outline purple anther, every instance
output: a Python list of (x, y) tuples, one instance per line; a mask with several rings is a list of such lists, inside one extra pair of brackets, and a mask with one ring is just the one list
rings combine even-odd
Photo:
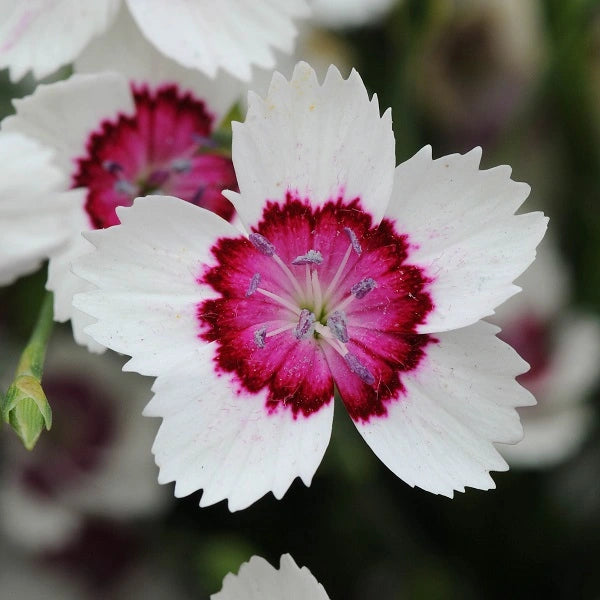
[(369, 277), (367, 277), (352, 286), (351, 292), (357, 299), (361, 299), (365, 297), (368, 293), (374, 289), (377, 285), (375, 280)]
[(105, 160), (102, 164), (103, 168), (110, 173), (116, 176), (122, 172), (123, 168), (121, 164), (115, 161), (109, 160)]
[(147, 179), (147, 187), (154, 188), (159, 188), (168, 180), (170, 176), (170, 172), (168, 170), (160, 169), (151, 172)]
[(349, 341), (349, 337), (347, 331), (347, 323), (345, 315), (342, 311), (335, 311), (328, 317), (327, 321), (327, 325), (335, 337), (342, 342), (345, 343)]
[(350, 370), (359, 377), (362, 381), (368, 385), (372, 385), (375, 383), (375, 379), (373, 375), (366, 366), (363, 365), (355, 355), (351, 353), (347, 353), (344, 357), (344, 359)]
[(248, 297), (252, 295), (257, 289), (259, 285), (261, 280), (261, 276), (260, 273), (255, 273), (252, 278), (250, 282), (247, 290), (245, 296)]
[(217, 146), (217, 142), (213, 138), (194, 133), (192, 136), (193, 141), (198, 145), (204, 147), (214, 148)]
[(358, 239), (356, 235), (352, 229), (348, 227), (344, 227), (344, 231), (349, 239), (353, 249), (357, 255), (362, 255), (362, 248)]
[(266, 238), (260, 234), (256, 233), (251, 233), (249, 236), (249, 240), (254, 246), (258, 251), (267, 256), (273, 256), (275, 253), (275, 246)]
[(196, 205), (200, 203), (204, 195), (206, 188), (206, 186), (200, 186), (196, 191), (190, 201), (192, 204)]
[(298, 256), (292, 261), (292, 265), (305, 265), (309, 264), (320, 265), (323, 260), (323, 256), (319, 251), (311, 249), (304, 255)]
[(313, 329), (313, 325), (316, 319), (315, 315), (307, 309), (302, 309), (300, 315), (298, 324), (295, 329), (294, 332), (295, 337), (299, 340), (308, 337), (312, 333)]
[(127, 195), (134, 196), (138, 194), (138, 188), (133, 184), (127, 180), (123, 179), (120, 179), (114, 183), (114, 188), (118, 193), (122, 193)]
[(267, 330), (265, 325), (254, 332), (254, 341), (257, 347), (261, 349), (265, 347), (266, 334)]
[(191, 169), (191, 160), (183, 159), (179, 158), (181, 159), (176, 159), (171, 162), (171, 168), (174, 172), (179, 173), (188, 173)]

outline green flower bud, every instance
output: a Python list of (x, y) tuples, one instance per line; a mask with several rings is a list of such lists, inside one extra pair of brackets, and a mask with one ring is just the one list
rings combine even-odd
[(33, 375), (20, 375), (15, 379), (5, 395), (2, 405), (2, 418), (10, 425), (20, 438), (27, 449), (32, 450), (44, 428), (50, 430), (52, 423), (52, 411), (39, 381)]

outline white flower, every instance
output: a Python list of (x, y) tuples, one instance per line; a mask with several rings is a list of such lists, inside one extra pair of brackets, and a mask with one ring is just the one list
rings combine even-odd
[(281, 556), (279, 570), (275, 569), (264, 559), (258, 556), (254, 556), (247, 562), (241, 565), (238, 575), (228, 574), (224, 579), (221, 591), (211, 596), (211, 600), (325, 600), (329, 599), (323, 587), (306, 567), (299, 568), (289, 553)]
[(502, 328), (500, 337), (515, 348), (530, 365), (530, 370), (519, 378), (520, 382), (536, 396), (539, 405), (534, 409), (527, 408), (519, 410), (525, 433), (524, 440), (513, 446), (501, 446), (500, 450), (511, 465), (532, 468), (551, 467), (572, 456), (580, 447), (594, 422), (592, 408), (583, 401), (598, 381), (600, 356), (600, 323), (594, 315), (567, 309), (569, 285), (566, 269), (556, 249), (546, 241), (540, 248), (535, 263), (518, 282), (523, 288), (523, 292), (503, 305), (493, 320)]
[(53, 409), (53, 428), (42, 435), (34, 452), (26, 451), (16, 439), (9, 437), (3, 451), (5, 458), (1, 474), (0, 509), (0, 527), (13, 542), (36, 552), (63, 546), (76, 536), (86, 517), (95, 516), (123, 519), (153, 515), (163, 511), (167, 499), (161, 488), (156, 486), (156, 468), (146, 450), (155, 433), (155, 428), (138, 416), (148, 391), (148, 383), (138, 376), (118, 372), (123, 361), (111, 354), (96, 357), (80, 350), (66, 335), (57, 334), (49, 346), (44, 377), (44, 388)]
[(246, 507), (271, 490), (280, 499), (298, 475), (308, 486), (328, 444), (333, 416), (335, 386), (358, 430), (381, 460), (408, 484), (449, 496), (467, 486), (487, 489), (495, 486), (488, 472), (508, 468), (491, 442), (516, 443), (523, 433), (514, 407), (535, 402), (513, 379), (527, 367), (511, 348), (495, 338), (497, 327), (478, 321), (519, 289), (511, 283), (534, 259), (536, 246), (547, 227), (542, 213), (514, 215), (529, 193), (529, 186), (511, 181), (509, 167), (479, 171), (480, 150), (433, 160), (427, 147), (396, 169), (390, 111), (380, 117), (377, 98), (370, 99), (356, 71), (345, 81), (333, 67), (320, 86), (311, 67), (300, 62), (289, 82), (276, 73), (266, 99), (250, 94), (246, 123), (234, 125), (233, 156), (240, 193), (226, 192), (248, 233), (242, 233), (218, 216), (172, 197), (138, 198), (131, 208), (117, 209), (122, 225), (86, 235), (97, 250), (78, 260), (73, 270), (96, 288), (75, 297), (75, 306), (98, 320), (86, 330), (98, 342), (133, 357), (125, 368), (158, 377), (146, 415), (164, 418), (153, 448), (163, 484), (174, 480), (176, 497), (203, 488), (202, 507), (228, 498), (231, 511)]
[[(4, 174), (0, 182), (0, 210), (11, 246), (0, 243), (0, 273), (7, 272), (7, 280), (33, 269), (44, 258), (50, 257), (48, 287), (55, 295), (54, 314), (57, 321), (72, 319), (75, 339), (97, 351), (102, 349), (82, 332), (89, 319), (72, 309), (72, 294), (85, 288), (70, 272), (71, 260), (92, 248), (81, 236), (81, 232), (118, 223), (114, 207), (130, 204), (134, 197), (155, 191), (173, 194), (232, 218), (233, 207), (221, 194), (221, 190), (236, 185), (231, 159), (216, 146), (212, 134), (238, 94), (238, 85), (230, 78), (208, 79), (200, 73), (187, 70), (156, 52), (135, 30), (130, 19), (121, 22), (115, 36), (121, 33), (132, 43), (125, 57), (115, 40), (108, 35), (105, 42), (110, 52), (91, 47), (79, 67), (83, 71), (94, 68), (98, 60), (121, 73), (77, 74), (65, 81), (39, 86), (31, 96), (15, 101), (16, 114), (3, 120), (0, 150), (6, 157)], [(34, 141), (25, 146), (15, 134), (26, 135)], [(31, 151), (34, 143), (46, 149)]]
[(0, 174), (0, 221), (2, 225), (2, 234), (0, 238), (0, 285), (10, 284), (20, 276), (36, 270), (44, 259), (63, 244), (67, 237), (61, 217), (69, 203), (71, 192), (57, 193), (67, 188), (69, 180), (51, 162), (52, 154), (49, 149), (41, 147), (39, 143), (20, 134), (0, 134), (0, 163), (2, 167)]
[(322, 25), (334, 28), (355, 27), (367, 24), (381, 19), (400, 0), (312, 0), (311, 5), (312, 15), (315, 21)]
[[(234, 0), (134, 0), (26, 0), (0, 0), (0, 68), (9, 67), (12, 80), (18, 80), (30, 69), (37, 78), (47, 76), (61, 66), (75, 60), (90, 41), (113, 26), (129, 12), (145, 37), (164, 54), (186, 67), (197, 69), (213, 78), (220, 68), (242, 80), (249, 80), (252, 65), (267, 68), (274, 67), (273, 48), (289, 53), (292, 49), (296, 32), (292, 19), (308, 15), (308, 9), (305, 0)], [(120, 44), (126, 52), (127, 39), (122, 38)]]

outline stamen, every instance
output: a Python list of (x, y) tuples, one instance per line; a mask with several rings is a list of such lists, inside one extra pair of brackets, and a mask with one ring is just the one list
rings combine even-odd
[(264, 326), (253, 332), (255, 333), (254, 334), (254, 341), (257, 347), (261, 349), (265, 347), (266, 331), (266, 326)]
[(359, 377), (362, 381), (368, 385), (372, 385), (375, 383), (375, 379), (373, 375), (366, 366), (364, 366), (354, 354), (349, 352), (343, 357), (350, 370)]
[(342, 342), (346, 343), (350, 340), (347, 331), (347, 323), (345, 314), (341, 311), (335, 311), (328, 317), (327, 321), (327, 325), (336, 338)]
[(119, 179), (119, 180), (115, 182), (114, 187), (115, 191), (131, 196), (135, 196), (138, 192), (138, 188), (133, 184), (127, 180), (123, 179)]
[(344, 227), (344, 231), (349, 239), (352, 247), (356, 253), (359, 257), (362, 253), (362, 248), (360, 244), (356, 235), (352, 229), (348, 227)]
[(191, 161), (184, 159), (180, 158), (172, 161), (171, 164), (171, 168), (174, 172), (179, 173), (188, 173), (191, 169)]
[(217, 142), (213, 138), (194, 133), (192, 136), (193, 141), (200, 146), (204, 147), (213, 148), (217, 147)]
[(251, 296), (257, 289), (259, 285), (261, 280), (261, 276), (260, 273), (255, 273), (252, 278), (249, 285), (245, 295), (247, 297)]
[(300, 313), (298, 306), (271, 292), (262, 288), (257, 288), (256, 291), (274, 300), (292, 311), (294, 314), (299, 315)]
[(272, 337), (279, 334), (294, 328), (297, 326), (295, 323), (292, 323), (281, 327), (274, 330), (269, 331), (266, 335), (267, 338)]
[(374, 289), (377, 285), (375, 280), (369, 277), (367, 277), (352, 286), (351, 292), (357, 299), (361, 299), (365, 297), (368, 293)]
[(347, 250), (333, 278), (327, 288), (324, 296), (329, 300), (330, 292), (334, 291), (348, 261), (350, 254), (352, 250), (352, 245), (350, 245)]
[(200, 203), (205, 192), (206, 188), (206, 186), (200, 186), (196, 191), (190, 201), (190, 203), (195, 204), (195, 205)]
[(314, 328), (313, 325), (316, 319), (315, 315), (307, 309), (302, 309), (300, 315), (298, 324), (294, 332), (295, 337), (299, 340), (304, 339), (310, 335), (311, 335)]
[(162, 169), (152, 171), (147, 179), (146, 186), (152, 188), (158, 188), (161, 186), (169, 179), (170, 175), (169, 171)]
[(102, 165), (105, 170), (112, 174), (116, 176), (120, 174), (124, 170), (121, 164), (115, 161), (109, 160), (105, 160)]
[[(313, 304), (314, 311), (318, 314), (320, 314), (322, 309), (322, 292), (318, 274), (317, 270), (313, 268), (312, 272), (311, 281)], [(309, 268), (307, 265), (307, 269)]]
[(273, 258), (274, 260), (286, 275), (292, 284), (294, 288), (301, 298), (303, 296), (303, 292), (300, 285), (298, 281), (287, 265), (285, 264), (277, 254), (273, 254)]
[(323, 262), (323, 257), (320, 251), (315, 250), (311, 249), (306, 254), (296, 257), (292, 262), (293, 265), (306, 265), (310, 264), (319, 265)]
[(275, 253), (275, 246), (270, 242), (265, 237), (260, 234), (256, 233), (251, 233), (249, 236), (249, 240), (254, 246), (258, 251), (267, 256), (273, 256)]

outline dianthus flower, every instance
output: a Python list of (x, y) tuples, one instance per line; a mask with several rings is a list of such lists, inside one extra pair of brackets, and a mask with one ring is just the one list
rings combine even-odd
[(96, 288), (75, 297), (75, 306), (98, 320), (86, 330), (100, 343), (132, 356), (126, 368), (157, 377), (146, 414), (164, 418), (153, 448), (160, 469), (159, 482), (176, 481), (175, 494), (181, 497), (203, 487), (202, 507), (227, 498), (231, 511), (246, 507), (270, 490), (280, 499), (298, 475), (308, 486), (330, 440), (335, 388), (360, 433), (382, 461), (408, 484), (449, 496), (466, 485), (486, 489), (495, 486), (488, 472), (508, 468), (491, 442), (517, 442), (522, 432), (515, 406), (531, 404), (534, 398), (514, 380), (527, 366), (511, 348), (494, 337), (498, 328), (479, 320), (518, 290), (511, 281), (530, 264), (547, 225), (542, 213), (514, 215), (528, 194), (529, 186), (511, 181), (509, 167), (479, 171), (480, 151), (433, 160), (428, 146), (396, 169), (390, 111), (381, 117), (376, 96), (371, 101), (356, 71), (345, 81), (333, 66), (320, 86), (310, 66), (300, 62), (289, 82), (276, 73), (265, 100), (250, 93), (246, 122), (234, 125), (233, 156), (240, 192), (226, 192), (245, 227), (244, 233), (215, 214), (172, 197), (138, 198), (130, 208), (116, 209), (122, 224), (86, 235), (97, 249), (74, 264), (74, 271)]
[[(118, 224), (115, 207), (130, 204), (136, 196), (152, 193), (169, 193), (216, 212), (226, 219), (233, 217), (234, 208), (220, 193), (225, 188), (236, 187), (235, 175), (228, 148), (220, 148), (214, 132), (237, 96), (237, 85), (229, 78), (210, 80), (200, 74), (183, 69), (159, 54), (132, 32), (132, 45), (120, 66), (121, 72), (76, 74), (64, 81), (38, 86), (32, 95), (15, 102), (16, 114), (3, 120), (0, 146), (10, 151), (12, 165), (10, 187), (0, 200), (0, 215), (6, 210), (5, 226), (18, 241), (9, 251), (0, 246), (0, 272), (8, 270), (16, 277), (31, 269), (24, 259), (33, 254), (37, 258), (33, 268), (44, 258), (50, 258), (47, 287), (54, 292), (54, 316), (57, 321), (72, 320), (75, 339), (95, 350), (102, 349), (82, 332), (89, 319), (72, 309), (72, 294), (86, 288), (70, 271), (71, 260), (93, 248), (82, 236), (80, 232)], [(34, 158), (28, 146), (11, 142), (17, 135), (26, 136), (45, 153), (46, 163)], [(49, 169), (56, 171), (52, 188), (43, 199), (36, 191), (45, 181), (50, 185)], [(39, 248), (41, 241), (52, 236), (57, 243)], [(116, 56), (106, 63), (116, 67)], [(45, 223), (46, 227), (43, 238), (39, 230)]]
[(218, 593), (211, 595), (211, 600), (262, 600), (266, 598), (274, 600), (291, 600), (295, 599), (330, 600), (324, 589), (306, 567), (299, 568), (290, 554), (281, 555), (279, 570), (270, 565), (266, 560), (258, 556), (254, 556), (247, 562), (242, 564), (237, 575), (229, 573), (224, 579), (222, 588)]
[[(13, 0), (0, 0), (0, 68), (9, 67), (12, 80), (18, 80), (30, 70), (38, 78), (49, 75), (61, 66), (74, 61), (90, 42), (105, 32), (119, 27), (121, 21), (132, 18), (145, 37), (162, 53), (185, 67), (197, 69), (213, 78), (220, 68), (241, 80), (250, 80), (252, 65), (272, 69), (275, 63), (273, 49), (288, 53), (292, 51), (296, 32), (292, 19), (308, 15), (306, 0), (220, 0), (216, 2), (209, 0), (104, 0), (83, 1), (79, 0), (33, 0), (21, 2)], [(121, 38), (118, 45), (127, 47), (127, 38)]]

